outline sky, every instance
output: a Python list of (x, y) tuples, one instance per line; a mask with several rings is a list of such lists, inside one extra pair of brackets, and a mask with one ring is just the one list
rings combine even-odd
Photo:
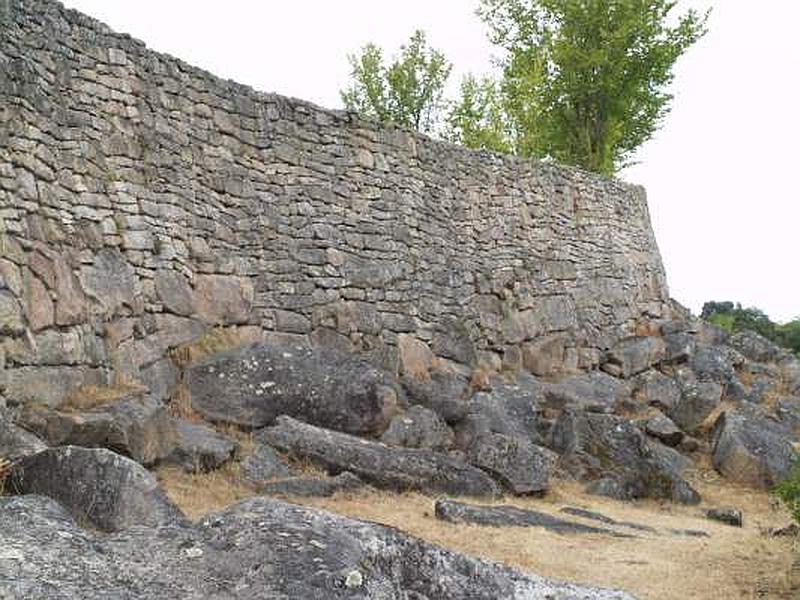
[[(795, 178), (800, 165), (800, 38), (795, 31), (800, 18), (800, 3), (793, 0), (681, 0), (677, 10), (713, 8), (708, 33), (680, 59), (675, 69), (672, 110), (661, 128), (637, 153), (638, 164), (619, 174), (623, 180), (646, 186), (652, 221), (666, 269), (671, 295), (698, 314), (705, 300), (730, 300), (762, 309), (776, 322), (800, 317), (800, 193)], [(64, 4), (101, 20), (114, 29), (145, 41), (150, 47), (257, 89), (305, 99), (330, 108), (341, 108), (339, 93), (350, 77), (347, 56), (371, 41), (386, 49), (391, 57), (416, 29), (425, 29), (431, 46), (442, 51), (454, 66), (451, 82), (453, 92), (464, 73), (489, 74), (496, 51), (486, 38), (486, 27), (475, 14), (479, 0), (324, 0), (260, 1), (228, 0), (224, 3), (199, 0), (64, 0)]]

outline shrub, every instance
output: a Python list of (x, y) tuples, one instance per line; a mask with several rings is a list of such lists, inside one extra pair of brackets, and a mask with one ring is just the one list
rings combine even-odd
[(800, 454), (797, 455), (792, 472), (789, 477), (775, 487), (774, 492), (786, 505), (795, 521), (800, 522)]

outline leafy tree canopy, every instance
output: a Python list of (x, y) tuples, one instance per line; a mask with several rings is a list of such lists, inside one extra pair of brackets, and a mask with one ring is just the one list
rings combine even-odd
[(728, 301), (709, 301), (704, 304), (701, 314), (702, 318), (732, 333), (744, 330), (754, 331), (777, 344), (785, 347), (800, 355), (800, 317), (784, 324), (775, 323), (761, 310), (753, 307), (743, 308), (741, 304)]
[(419, 30), (412, 35), (408, 44), (401, 47), (400, 55), (388, 66), (384, 64), (382, 49), (371, 43), (366, 45), (360, 55), (349, 55), (349, 59), (352, 69), (350, 86), (341, 92), (341, 98), (346, 108), (357, 112), (369, 118), (388, 122), (427, 133), (432, 133), (439, 122), (442, 108), (444, 87), (451, 71), (452, 66), (439, 51), (428, 48), (425, 33)]
[[(673, 78), (672, 69), (678, 58), (704, 34), (707, 17), (691, 10), (675, 19), (671, 19), (676, 2), (668, 0), (481, 0), (480, 15), (490, 27), (492, 41), (505, 49), (499, 88), (502, 92), (499, 103), (509, 124), (501, 128), (484, 114), (473, 122), (489, 131), (485, 134), (461, 123), (457, 131), (465, 132), (463, 142), (467, 145), (481, 144), (490, 149), (511, 148), (522, 156), (548, 157), (610, 175), (627, 165), (633, 152), (654, 134), (668, 110), (672, 97), (665, 89)], [(468, 86), (462, 93), (462, 107), (474, 90)], [(500, 143), (495, 132), (501, 132), (505, 135)]]

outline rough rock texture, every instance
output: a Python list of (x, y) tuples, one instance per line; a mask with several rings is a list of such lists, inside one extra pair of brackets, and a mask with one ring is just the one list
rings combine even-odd
[(454, 445), (454, 432), (440, 419), (436, 413), (419, 405), (411, 407), (404, 413), (395, 417), (388, 428), (381, 437), (382, 442), (389, 445), (402, 447), (427, 449), (437, 451), (447, 451)]
[(175, 424), (176, 434), (176, 445), (165, 461), (180, 465), (186, 472), (204, 472), (216, 469), (233, 459), (238, 447), (237, 443), (219, 433), (212, 428), (178, 419)]
[(557, 383), (546, 386), (544, 393), (547, 406), (562, 409), (569, 408), (608, 413), (613, 412), (618, 401), (625, 399), (630, 395), (630, 387), (618, 379), (601, 372), (591, 372), (570, 377)]
[(482, 469), (489, 473), (504, 485), (511, 492), (518, 495), (545, 493), (549, 486), (549, 480), (559, 456), (547, 449), (533, 444), (524, 438), (507, 436), (502, 434), (492, 433), (478, 437), (467, 450), (467, 459), (469, 463)]
[(97, 448), (107, 448), (146, 465), (150, 465), (168, 456), (175, 446), (177, 437), (174, 423), (163, 405), (147, 395), (133, 394), (87, 411), (56, 411), (44, 405), (29, 404), (20, 411), (18, 421), (27, 429), (35, 433), (52, 446), (72, 445)]
[(275, 426), (257, 432), (257, 439), (262, 439), (275, 448), (289, 453), (299, 458), (311, 460), (324, 466), (334, 474), (347, 470), (374, 485), (399, 490), (417, 490), (473, 496), (493, 496), (498, 494), (498, 488), (489, 476), (482, 471), (445, 455), (426, 450), (391, 447), (381, 443), (369, 441), (345, 434), (322, 429), (282, 415)]
[(339, 359), (315, 352), (302, 345), (278, 344), (261, 344), (214, 356), (188, 370), (188, 383), (193, 408), (209, 419), (251, 428), (258, 428), (272, 424), (279, 415), (290, 415), (309, 423), (353, 434), (378, 433), (386, 429), (397, 406), (397, 395), (390, 375), (358, 357), (350, 356)]
[(715, 468), (729, 479), (760, 488), (769, 489), (787, 477), (791, 470), (796, 453), (792, 444), (799, 439), (788, 427), (779, 422), (773, 420), (759, 410), (742, 407), (738, 410), (723, 413), (716, 422), (713, 434), (713, 463)]
[(64, 446), (45, 450), (22, 460), (12, 473), (10, 488), (13, 492), (21, 494), (37, 494), (51, 497), (63, 505), (78, 522), (84, 522), (103, 531), (116, 531), (139, 525), (154, 526), (176, 522), (182, 518), (180, 511), (167, 497), (158, 484), (154, 476), (137, 463), (105, 449), (89, 449), (72, 446)]
[(653, 451), (644, 435), (635, 425), (616, 416), (566, 411), (557, 422), (553, 437), (554, 449), (561, 453), (560, 467), (576, 478), (587, 481), (594, 481), (589, 490), (595, 493), (625, 499), (641, 497), (664, 498), (691, 504), (701, 501), (699, 495), (680, 475), (673, 465)]
[(0, 457), (12, 461), (35, 454), (47, 448), (47, 444), (33, 434), (21, 428), (6, 420), (0, 414)]
[(279, 454), (272, 448), (265, 444), (258, 444), (253, 453), (244, 458), (241, 463), (241, 474), (248, 481), (257, 487), (261, 486), (266, 482), (274, 479), (290, 477), (291, 473), (289, 466)]
[(353, 491), (364, 487), (365, 483), (358, 477), (346, 471), (332, 478), (320, 478), (294, 477), (277, 481), (268, 482), (259, 486), (259, 492), (264, 495), (275, 496), (320, 497), (328, 497), (340, 492)]
[(661, 413), (647, 420), (645, 424), (645, 432), (650, 435), (658, 439), (666, 445), (671, 447), (675, 447), (679, 445), (685, 436), (684, 432), (680, 430), (672, 420)]
[(29, 331), (38, 349), (43, 336), (79, 339), (78, 349), (94, 344), (98, 351), (52, 366), (39, 351), (5, 367), (11, 380), (38, 381), (46, 367), (75, 371), (47, 400), (54, 404), (90, 378), (118, 375), (143, 380), (143, 373), (177, 347), (198, 340), (214, 327), (309, 335), (321, 327), (334, 330), (388, 364), (395, 360), (399, 334), (425, 341), (437, 355), (471, 365), (482, 351), (502, 353), (551, 336), (564, 336), (558, 347), (566, 365), (576, 364), (581, 350), (596, 354), (633, 329), (642, 315), (657, 319), (670, 311), (664, 274), (642, 188), (553, 164), (479, 153), (296, 100), (255, 91), (150, 50), (141, 43), (50, 0), (5, 0), (0, 50), (0, 224), (4, 285), (0, 292), (0, 335), (25, 340)]
[(279, 600), (400, 600), (535, 600), (549, 597), (558, 600), (632, 600), (632, 596), (622, 592), (562, 583), (454, 553), (385, 527), (263, 498), (250, 499), (211, 516), (194, 526), (166, 526), (155, 528), (135, 528), (105, 536), (79, 528), (66, 512), (53, 501), (37, 496), (0, 498), (0, 590), (12, 598), (35, 598), (43, 600), (81, 600), (85, 598), (135, 598), (139, 600), (161, 600), (165, 598), (224, 598), (232, 600), (260, 598)]
[(634, 337), (619, 341), (611, 348), (606, 357), (606, 361), (603, 368), (613, 375), (618, 375), (626, 379), (638, 374), (663, 361), (667, 356), (667, 350), (664, 341), (659, 337)]
[(437, 500), (435, 504), (435, 514), (439, 519), (454, 523), (464, 523), (496, 527), (541, 527), (557, 533), (572, 534), (581, 533), (618, 535), (614, 531), (566, 520), (538, 511), (517, 508), (512, 506), (496, 505), (491, 506), (467, 504), (450, 500)]

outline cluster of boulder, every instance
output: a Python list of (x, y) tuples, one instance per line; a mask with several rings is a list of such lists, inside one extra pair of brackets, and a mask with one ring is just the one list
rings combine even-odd
[[(247, 597), (256, 584), (274, 591), (274, 597), (370, 597), (459, 598), (468, 585), (471, 598), (533, 598), (542, 590), (554, 590), (554, 597), (625, 598), (616, 592), (564, 586), (446, 552), (391, 530), (261, 498), (242, 503), (197, 523), (190, 523), (162, 490), (149, 468), (169, 463), (190, 472), (215, 470), (234, 460), (243, 479), (265, 496), (329, 495), (369, 485), (383, 489), (486, 498), (546, 493), (552, 476), (584, 481), (591, 492), (625, 500), (646, 497), (696, 504), (702, 499), (683, 474), (705, 453), (723, 477), (767, 489), (790, 474), (800, 427), (800, 361), (753, 332), (732, 335), (700, 321), (665, 322), (651, 335), (625, 338), (607, 350), (599, 369), (555, 377), (489, 369), (483, 364), (476, 371), (433, 357), (421, 341), (401, 339), (399, 374), (389, 373), (355, 352), (315, 348), (289, 341), (244, 346), (188, 366), (182, 378), (194, 412), (207, 423), (180, 419), (146, 389), (124, 386), (112, 394), (95, 389), (61, 407), (32, 403), (0, 409), (0, 457), (12, 464), (4, 489), (14, 495), (0, 499), (1, 566), (0, 585), (24, 597), (79, 597), (83, 576), (91, 576), (101, 591), (113, 595), (124, 589), (141, 597), (193, 593), (203, 595), (236, 588), (229, 597)], [(492, 524), (501, 516), (505, 523), (560, 527), (570, 531), (602, 531), (538, 514), (440, 501), (435, 515), (446, 520)], [(253, 450), (245, 454), (224, 428), (251, 432)], [(293, 472), (295, 460), (323, 467), (328, 476), (314, 477)], [(68, 582), (58, 564), (66, 550), (80, 558)], [(122, 570), (151, 576), (136, 590)], [(412, 572), (424, 566), (432, 571), (424, 589)], [(170, 580), (153, 573), (169, 564)], [(138, 547), (153, 548), (158, 565)], [(309, 564), (316, 569), (311, 577), (304, 576)]]

